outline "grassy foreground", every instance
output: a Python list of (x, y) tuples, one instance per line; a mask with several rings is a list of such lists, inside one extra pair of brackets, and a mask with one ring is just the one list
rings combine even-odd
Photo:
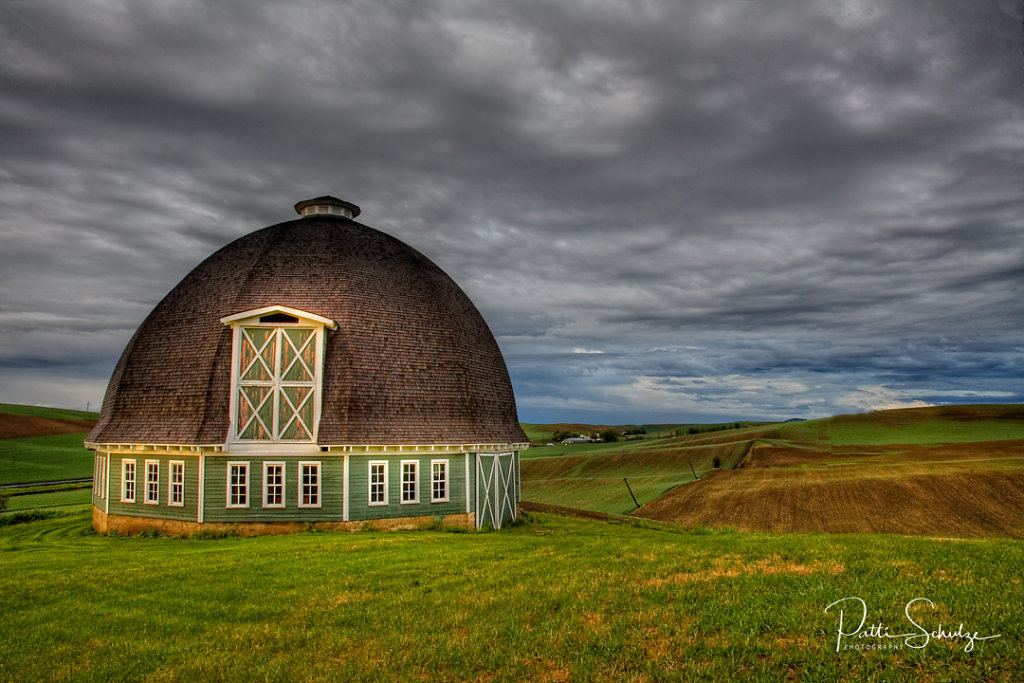
[[(488, 533), (302, 533), (289, 536), (221, 539), (113, 538), (91, 535), (85, 510), (72, 516), (0, 528), (0, 680), (282, 680), (339, 681), (416, 679), (461, 681), (722, 680), (1015, 680), (1024, 666), (1022, 569), (1024, 546), (1012, 540), (944, 540), (886, 536), (776, 535), (629, 526), (534, 514), (512, 529)], [(896, 633), (914, 630), (903, 613), (907, 601), (924, 596), (935, 604), (915, 603), (910, 614), (928, 630), (966, 631), (1001, 637), (976, 643), (970, 652), (964, 638), (931, 639), (923, 649), (837, 650), (838, 614), (824, 607), (851, 595), (864, 599), (869, 609), (867, 625), (881, 624)], [(905, 640), (849, 637), (841, 645), (902, 645)]]

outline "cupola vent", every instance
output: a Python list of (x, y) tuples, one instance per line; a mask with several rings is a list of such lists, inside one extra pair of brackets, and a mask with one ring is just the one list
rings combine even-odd
[(330, 215), (353, 219), (361, 213), (360, 208), (355, 204), (329, 196), (322, 196), (313, 199), (303, 200), (294, 205), (295, 210), (303, 217)]

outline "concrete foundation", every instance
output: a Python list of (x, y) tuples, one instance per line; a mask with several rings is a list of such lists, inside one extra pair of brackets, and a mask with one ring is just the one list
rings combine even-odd
[[(134, 535), (149, 530), (157, 530), (169, 536), (187, 536), (202, 533), (230, 533), (244, 536), (291, 533), (310, 530), (322, 531), (413, 530), (432, 526), (439, 518), (432, 516), (425, 516), (343, 522), (339, 521), (304, 522), (221, 522), (207, 523), (146, 517), (108, 514), (94, 505), (93, 510), (93, 528), (99, 533), (106, 534), (112, 532), (125, 535)], [(446, 515), (440, 518), (441, 525), (475, 530), (475, 513), (470, 513)]]

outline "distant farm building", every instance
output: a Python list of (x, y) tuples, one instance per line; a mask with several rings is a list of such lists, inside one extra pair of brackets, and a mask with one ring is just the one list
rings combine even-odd
[(529, 442), (520, 426), (507, 369), (491, 331), (469, 298), (437, 265), (403, 242), (355, 221), (360, 208), (329, 196), (296, 203), (300, 218), (259, 230), (235, 240), (198, 265), (154, 308), (127, 345), (111, 377), (99, 421), (85, 442), (95, 453), (94, 528), (132, 533), (152, 526), (174, 534), (226, 528), (245, 533), (274, 533), (317, 525), (338, 528), (423, 526), (437, 519), (469, 527), (503, 526), (516, 518), (519, 498), (519, 453)]

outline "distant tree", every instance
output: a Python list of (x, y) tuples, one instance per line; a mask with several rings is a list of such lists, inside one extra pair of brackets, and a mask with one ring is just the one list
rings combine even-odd
[(600, 433), (600, 438), (602, 442), (616, 442), (619, 440), (620, 434), (617, 430), (609, 428), (605, 430)]
[(0, 513), (4, 512), (7, 508), (9, 502), (10, 494), (0, 494)]
[(734, 428), (738, 429), (742, 426), (740, 422), (735, 422), (734, 424)]
[(552, 437), (554, 441), (562, 441), (574, 435), (571, 432), (563, 430), (554, 432), (553, 437)]
[(717, 469), (718, 468), (720, 468), (721, 464), (721, 459), (717, 456), (713, 458), (713, 467)]
[(690, 426), (688, 430), (688, 434), (692, 435), (700, 433), (700, 431), (698, 428)]

